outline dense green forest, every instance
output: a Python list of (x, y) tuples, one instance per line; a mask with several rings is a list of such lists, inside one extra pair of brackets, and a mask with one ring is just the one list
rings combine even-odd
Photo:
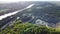
[(15, 23), (13, 25), (7, 26), (4, 30), (0, 31), (0, 34), (60, 34), (60, 30), (59, 30), (55, 28), (47, 27), (43, 26), (30, 23), (26, 23), (28, 22), (24, 23), (19, 20), (17, 21), (15, 21)]

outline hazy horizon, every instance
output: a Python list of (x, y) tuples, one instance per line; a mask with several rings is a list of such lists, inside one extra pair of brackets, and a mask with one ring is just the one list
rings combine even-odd
[(24, 1), (60, 1), (60, 0), (0, 0), (0, 3), (12, 3)]

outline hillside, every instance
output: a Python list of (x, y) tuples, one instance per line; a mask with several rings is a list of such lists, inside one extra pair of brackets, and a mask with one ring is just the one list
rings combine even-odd
[(34, 24), (30, 23), (23, 23), (19, 20), (20, 21), (16, 21), (11, 27), (11, 25), (6, 27), (4, 30), (0, 31), (0, 34), (60, 34), (60, 30), (57, 29), (44, 26)]

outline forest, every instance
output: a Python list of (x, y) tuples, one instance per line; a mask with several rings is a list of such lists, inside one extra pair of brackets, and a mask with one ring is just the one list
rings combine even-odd
[(7, 26), (6, 28), (0, 31), (0, 34), (60, 34), (60, 30), (58, 29), (49, 27), (38, 25), (26, 22), (27, 23), (24, 23), (19, 20), (16, 20), (18, 21), (14, 21), (16, 22), (12, 25)]

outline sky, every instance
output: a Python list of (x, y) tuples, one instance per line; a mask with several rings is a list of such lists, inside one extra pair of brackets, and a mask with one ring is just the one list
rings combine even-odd
[(60, 1), (60, 0), (0, 0), (0, 3), (10, 3), (14, 2), (25, 1)]

